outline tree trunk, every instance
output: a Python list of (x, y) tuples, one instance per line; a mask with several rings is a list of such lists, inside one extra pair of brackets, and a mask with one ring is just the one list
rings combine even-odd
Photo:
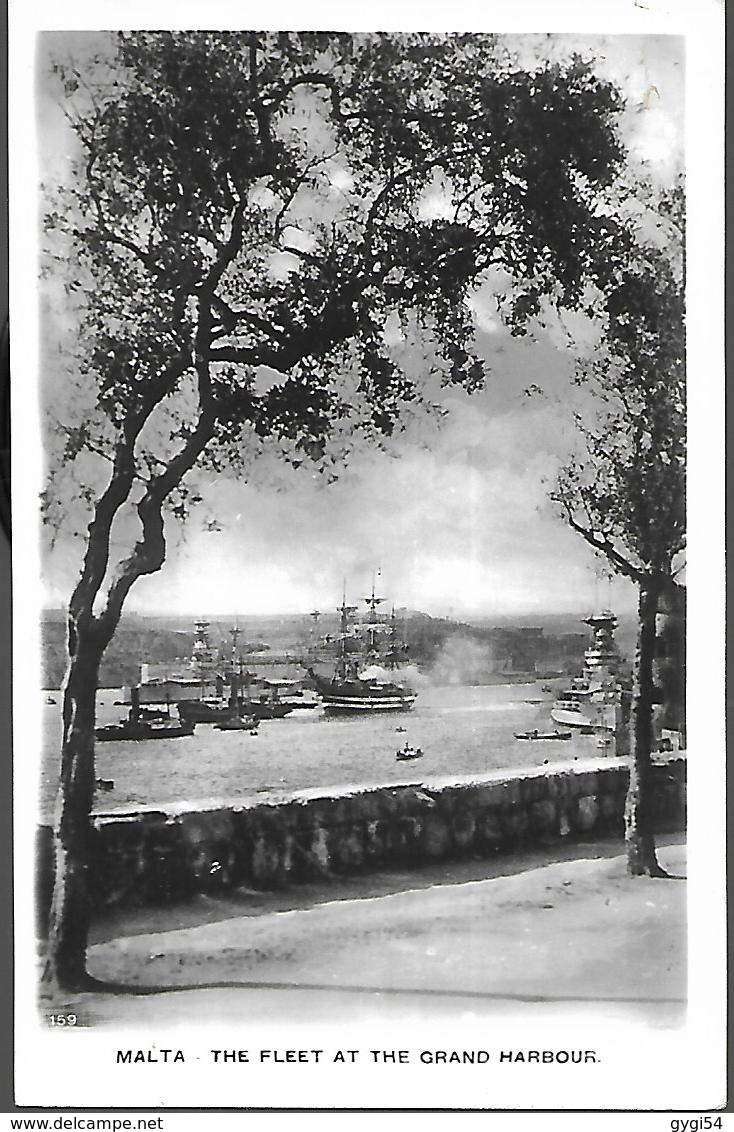
[(638, 635), (633, 677), (630, 729), (632, 764), (630, 770), (630, 779), (625, 808), (625, 836), (627, 852), (627, 867), (630, 875), (665, 875), (657, 860), (654, 838), (651, 753), (653, 734), (653, 710), (655, 693), (653, 675), (656, 635), (656, 616), (660, 589), (652, 578), (644, 578), (640, 581)]
[(657, 636), (655, 680), (661, 691), (661, 703), (658, 720), (660, 726), (679, 732), (684, 744), (686, 726), (685, 703), (686, 663), (685, 652), (686, 630), (686, 589), (671, 580), (661, 593), (657, 621)]
[(88, 885), (88, 876), (91, 858), (91, 813), (95, 787), (94, 737), (96, 698), (101, 649), (91, 629), (79, 630), (70, 620), (69, 641), (70, 658), (63, 691), (61, 773), (54, 820), (54, 882), (42, 983), (44, 992), (51, 994), (56, 990), (71, 991), (81, 989), (90, 982), (86, 969), (87, 940), (91, 913)]

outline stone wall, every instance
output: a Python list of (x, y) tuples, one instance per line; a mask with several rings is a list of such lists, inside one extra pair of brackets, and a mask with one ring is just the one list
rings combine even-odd
[[(512, 772), (504, 770), (477, 777), (431, 779), (418, 784), (356, 788), (345, 791), (312, 790), (218, 803), (180, 804), (163, 808), (142, 807), (134, 812), (112, 812), (94, 817), (94, 859), (91, 886), (95, 906), (124, 903), (164, 903), (183, 899), (196, 892), (210, 892), (244, 884), (265, 889), (380, 868), (416, 866), (427, 862), (516, 852), (568, 840), (623, 836), (623, 817), (628, 778), (627, 760), (608, 758)], [(655, 766), (656, 830), (663, 832), (685, 829), (685, 760), (678, 756)], [(39, 908), (42, 919), (49, 902), (52, 875), (51, 830), (39, 829)]]

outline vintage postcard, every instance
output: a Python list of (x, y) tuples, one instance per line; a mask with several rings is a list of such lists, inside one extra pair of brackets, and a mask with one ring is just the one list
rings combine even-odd
[(106, 4), (10, 11), (16, 920), (15, 1103), (29, 1109), (108, 1110), (714, 1110), (726, 1103), (723, 656), (723, 8), (704, 5), (495, 5), (480, 19), (472, 6), (378, 6), (356, 19), (335, 6)]

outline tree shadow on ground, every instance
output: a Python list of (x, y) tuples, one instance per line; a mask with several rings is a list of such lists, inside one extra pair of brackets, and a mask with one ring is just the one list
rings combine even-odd
[(102, 980), (90, 976), (87, 984), (77, 992), (136, 997), (147, 997), (163, 994), (232, 989), (236, 990), (332, 993), (342, 994), (466, 999), (536, 1003), (570, 1003), (683, 1005), (687, 1000), (683, 997), (579, 994), (571, 995), (536, 994), (507, 991), (485, 991), (451, 988), (399, 987), (352, 984), (293, 982), (269, 980), (216, 980), (182, 984), (173, 983), (141, 985)]
[[(568, 860), (613, 858), (624, 854), (624, 843), (618, 839), (604, 841), (555, 843), (536, 850), (519, 853), (498, 853), (494, 856), (455, 861), (412, 865), (401, 869), (382, 870), (363, 874), (334, 876), (322, 881), (303, 883), (275, 891), (265, 891), (243, 886), (210, 894), (197, 893), (186, 901), (166, 905), (108, 909), (98, 916), (90, 933), (90, 946), (124, 936), (130, 937), (195, 927), (236, 918), (257, 917), (271, 913), (309, 909), (319, 905), (347, 900), (369, 899), (438, 886), (454, 885), (514, 875)], [(680, 835), (657, 837), (658, 848), (681, 842)], [(670, 879), (686, 879), (682, 876), (667, 874)]]

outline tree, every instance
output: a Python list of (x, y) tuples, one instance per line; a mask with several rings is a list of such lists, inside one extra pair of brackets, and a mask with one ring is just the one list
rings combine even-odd
[[(472, 390), (485, 380), (466, 300), (489, 269), (500, 268), (514, 280), (506, 317), (518, 334), (544, 297), (571, 308), (582, 302), (588, 279), (603, 288), (613, 268), (621, 231), (605, 205), (624, 154), (615, 129), (622, 98), (579, 59), (523, 70), (491, 39), (481, 36), (210, 33), (121, 33), (110, 52), (80, 67), (56, 65), (79, 150), (76, 174), (46, 218), (58, 266), (73, 260), (68, 302), (77, 313), (79, 351), (71, 386), (85, 395), (85, 416), (66, 426), (64, 447), (46, 494), (47, 515), (62, 519), (68, 497), (60, 486), (68, 468), (106, 469), (94, 490), (80, 473), (89, 520), (82, 571), (68, 606), (68, 666), (63, 691), (61, 778), (55, 822), (55, 875), (45, 979), (68, 989), (87, 986), (89, 819), (93, 799), (95, 696), (99, 665), (135, 581), (162, 568), (166, 552), (165, 517), (183, 518), (194, 499), (191, 469), (248, 471), (252, 450), (269, 450), (295, 465), (311, 461), (328, 475), (356, 437), (387, 438), (407, 413), (426, 404), (431, 379)], [(410, 366), (410, 350), (418, 343), (431, 360), (425, 367)], [(115, 543), (130, 532), (131, 515), (137, 527), (127, 553), (116, 556)]]
[[(632, 875), (665, 875), (657, 860), (654, 837), (652, 772), (653, 720), (654, 704), (663, 701), (667, 725), (682, 729), (682, 627), (686, 593), (677, 580), (685, 547), (686, 412), (685, 405), (685, 339), (682, 264), (682, 194), (677, 191), (662, 198), (659, 228), (666, 229), (667, 247), (641, 246), (629, 261), (606, 299), (606, 331), (594, 361), (582, 368), (580, 379), (593, 393), (597, 411), (593, 425), (578, 421), (585, 451), (562, 468), (553, 497), (560, 504), (566, 521), (619, 572), (638, 586), (638, 632), (633, 678), (630, 731), (632, 763), (625, 815), (628, 870)], [(659, 655), (667, 641), (668, 657)], [(660, 681), (656, 685), (656, 651)], [(666, 621), (660, 633), (656, 622)]]

